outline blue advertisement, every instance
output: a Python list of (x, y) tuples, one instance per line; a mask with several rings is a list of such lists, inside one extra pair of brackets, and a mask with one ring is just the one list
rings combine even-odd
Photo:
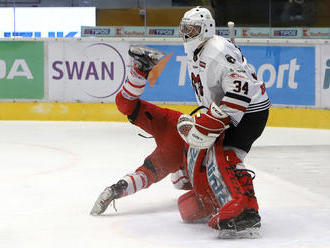
[[(315, 104), (315, 47), (273, 46), (241, 46), (242, 53), (247, 58), (248, 62), (254, 68), (259, 80), (264, 80), (272, 104), (295, 105), (304, 105), (306, 106)], [(152, 89), (148, 86), (142, 98), (150, 101), (169, 102), (196, 102), (193, 90), (192, 89), (187, 71), (186, 57), (184, 51), (183, 46), (177, 45), (153, 45), (153, 47), (162, 51), (166, 54), (173, 52), (173, 54), (158, 80)]]
[(301, 47), (279, 46), (242, 46), (241, 48), (242, 52), (247, 59), (249, 64), (253, 65), (259, 79), (265, 82), (268, 94), (273, 104), (298, 105), (315, 105), (315, 47)]
[(194, 93), (192, 88), (190, 82), (187, 70), (186, 57), (183, 46), (175, 45), (151, 45), (149, 46), (162, 51), (167, 55), (173, 52), (173, 54), (156, 83), (152, 89), (148, 86), (142, 96), (142, 98), (151, 101), (179, 102), (194, 102), (196, 101)]

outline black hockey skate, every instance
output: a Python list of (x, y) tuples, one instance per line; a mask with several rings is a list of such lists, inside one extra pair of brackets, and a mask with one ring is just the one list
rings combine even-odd
[(143, 46), (136, 45), (132, 45), (129, 49), (128, 53), (130, 57), (134, 60), (137, 69), (146, 74), (146, 78), (152, 69), (160, 60), (164, 55), (162, 51), (155, 49)]
[(120, 198), (122, 196), (123, 190), (127, 188), (127, 182), (123, 180), (121, 180), (109, 187), (105, 188), (105, 189), (100, 195), (96, 201), (90, 213), (91, 215), (96, 216), (102, 214), (107, 208), (110, 204), (112, 202), (116, 199)]
[(261, 230), (261, 218), (257, 211), (251, 210), (245, 210), (242, 214), (234, 218), (227, 220), (223, 221), (219, 221), (218, 225), (219, 231), (218, 238), (223, 239), (242, 239), (240, 238), (250, 239), (261, 238), (260, 228)]

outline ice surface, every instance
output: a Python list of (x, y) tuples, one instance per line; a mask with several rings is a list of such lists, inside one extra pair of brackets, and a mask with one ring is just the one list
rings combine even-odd
[(258, 140), (246, 159), (247, 166), (256, 172), (255, 186), (261, 209), (263, 237), (257, 240), (216, 240), (216, 233), (204, 224), (186, 224), (181, 221), (176, 205), (176, 198), (184, 192), (174, 189), (168, 178), (134, 195), (116, 201), (117, 213), (110, 207), (103, 216), (95, 217), (88, 215), (95, 201), (104, 188), (115, 182), (128, 172), (134, 171), (154, 148), (154, 141), (137, 136), (139, 129), (128, 123), (84, 122), (22, 122), (2, 121), (0, 125), (0, 244), (0, 248), (99, 247), (140, 247), (147, 248), (180, 247), (199, 248), (203, 247), (286, 248), (313, 248), (330, 247), (330, 130), (297, 129), (289, 128), (267, 128), (263, 136)]

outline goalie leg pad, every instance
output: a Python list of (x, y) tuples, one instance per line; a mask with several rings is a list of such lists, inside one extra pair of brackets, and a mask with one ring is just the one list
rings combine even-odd
[[(247, 196), (244, 194), (244, 190), (240, 184), (235, 174), (234, 169), (236, 164), (235, 160), (233, 165), (233, 161), (228, 160), (228, 156), (217, 156), (218, 159), (218, 164), (223, 163), (224, 166), (220, 166), (220, 171), (223, 176), (225, 182), (230, 191), (233, 198), (233, 202), (229, 202), (220, 209), (220, 219), (227, 219), (235, 217), (241, 214), (247, 206), (248, 200)], [(218, 142), (216, 145), (216, 149), (220, 149), (220, 145)], [(226, 161), (219, 161), (225, 157)]]
[[(210, 185), (214, 193), (219, 204), (220, 209), (218, 213), (210, 219), (209, 225), (214, 228), (217, 228), (217, 224), (219, 221), (234, 218), (240, 215), (246, 208), (248, 200), (234, 172), (234, 168), (223, 151), (221, 143), (218, 141), (212, 149), (208, 165), (208, 177)], [(231, 193), (226, 195), (225, 187)]]
[(214, 209), (211, 204), (204, 204), (202, 201), (193, 190), (190, 190), (190, 191), (180, 196), (178, 200), (178, 205), (179, 211), (183, 221), (188, 222), (196, 222), (201, 221), (205, 218), (209, 216), (210, 216)]

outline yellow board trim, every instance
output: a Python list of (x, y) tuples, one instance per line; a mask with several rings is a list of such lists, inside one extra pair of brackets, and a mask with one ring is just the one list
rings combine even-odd
[[(44, 103), (22, 102), (9, 103), (3, 101), (0, 105), (0, 120), (36, 120), (59, 121), (113, 121), (124, 122), (128, 119), (118, 111), (115, 104), (105, 103)], [(292, 127), (307, 128), (330, 129), (330, 110), (310, 109), (284, 108), (271, 108), (269, 119), (267, 125), (275, 127)], [(187, 105), (160, 105), (158, 106), (177, 110), (185, 113), (189, 113), (197, 106)]]

